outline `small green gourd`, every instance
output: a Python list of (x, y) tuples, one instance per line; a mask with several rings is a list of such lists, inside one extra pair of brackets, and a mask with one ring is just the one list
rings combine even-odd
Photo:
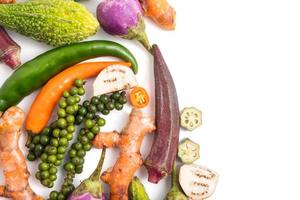
[(77, 42), (95, 34), (99, 28), (99, 24), (96, 18), (82, 5), (71, 0), (29, 0), (29, 1), (12, 4), (0, 4), (0, 25), (20, 33), (31, 38), (41, 42), (44, 42), (53, 46), (60, 46)]
[(147, 194), (143, 185), (138, 178), (139, 177), (134, 177), (130, 184), (129, 189), (129, 200), (150, 200), (148, 194)]
[(179, 184), (178, 180), (178, 176), (176, 168), (176, 162), (175, 162), (173, 167), (172, 176), (172, 184), (171, 188), (166, 197), (165, 200), (188, 200), (188, 199), (182, 191), (182, 190)]

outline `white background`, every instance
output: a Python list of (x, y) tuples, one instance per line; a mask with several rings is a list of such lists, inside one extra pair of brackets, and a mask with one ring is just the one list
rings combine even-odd
[[(300, 199), (299, 187), (300, 173), (299, 155), (300, 149), (299, 139), (300, 99), (299, 91), (300, 83), (299, 74), (300, 56), (300, 2), (295, 0), (178, 0), (172, 2), (177, 11), (177, 29), (173, 32), (163, 31), (146, 19), (147, 32), (151, 42), (159, 44), (167, 62), (176, 84), (181, 108), (188, 106), (195, 106), (203, 111), (203, 126), (192, 133), (181, 130), (181, 137), (189, 137), (201, 144), (201, 158), (197, 163), (208, 167), (219, 172), (220, 180), (216, 192), (210, 199), (215, 200), (251, 200), (255, 199), (290, 200)], [(145, 112), (154, 113), (153, 75), (152, 58), (138, 43), (109, 36), (102, 31), (88, 39), (109, 39), (117, 41), (123, 44), (131, 50), (139, 61), (140, 70), (137, 76), (140, 85), (146, 87), (151, 95), (151, 105)], [(22, 47), (22, 61), (24, 62), (49, 49), (50, 47), (14, 33), (10, 32), (12, 36)], [(157, 186), (147, 182), (147, 175), (143, 167), (138, 174), (145, 184), (152, 200), (162, 200), (169, 187), (169, 180), (160, 182)], [(121, 129), (126, 122), (130, 107), (125, 111), (113, 113), (111, 117), (107, 119), (108, 124), (103, 130)], [(84, 173), (76, 178), (76, 183), (89, 175), (93, 170), (100, 155), (100, 150), (93, 150), (87, 154), (87, 160), (85, 164)], [(1, 84), (13, 71), (0, 63), (0, 80)], [(49, 191), (43, 188), (35, 179), (31, 177), (30, 182), (37, 193), (46, 195)], [(105, 163), (105, 168), (111, 166), (117, 155), (117, 150), (110, 150)], [(148, 136), (143, 143), (143, 155), (146, 156), (149, 151), (153, 136)], [(27, 112), (36, 92), (22, 101), (20, 105)], [(84, 2), (94, 13), (97, 1)], [(37, 163), (29, 164), (31, 173), (35, 172)], [(24, 144), (25, 133), (20, 144)]]

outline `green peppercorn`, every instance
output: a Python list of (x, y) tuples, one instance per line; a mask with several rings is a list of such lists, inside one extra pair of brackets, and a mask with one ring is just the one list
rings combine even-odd
[(127, 103), (127, 99), (126, 96), (122, 96), (121, 94), (121, 96), (118, 100), (118, 102), (122, 104), (126, 104)]
[(88, 108), (90, 104), (91, 103), (87, 100), (86, 99), (83, 103), (83, 106), (86, 108)]
[(79, 103), (81, 99), (80, 98), (80, 97), (76, 95), (77, 96), (74, 96), (76, 103)]
[(65, 200), (65, 198), (66, 198), (64, 194), (60, 193), (59, 192), (57, 199), (58, 200)]
[(59, 136), (60, 138), (65, 137), (66, 137), (68, 133), (67, 130), (64, 129), (60, 131)]
[(91, 104), (88, 108), (88, 111), (92, 113), (96, 113), (97, 111), (97, 107), (95, 105)]
[(63, 160), (64, 156), (64, 154), (58, 153), (57, 155), (56, 153), (57, 160)]
[(70, 125), (67, 127), (67, 131), (70, 133), (73, 133), (75, 130), (75, 126), (74, 125)]
[(69, 162), (64, 165), (64, 169), (68, 172), (73, 171), (75, 168), (74, 164), (70, 162)]
[(49, 159), (47, 159), (48, 157), (47, 153), (42, 153), (40, 159), (41, 157), (41, 161), (45, 162)]
[(43, 129), (42, 134), (45, 135), (49, 135), (51, 130), (49, 127), (47, 127)]
[(42, 145), (47, 145), (49, 142), (49, 137), (46, 135), (41, 135), (40, 142)]
[(57, 159), (55, 155), (49, 155), (48, 158), (48, 162), (53, 163), (54, 163), (58, 160)]
[(83, 157), (87, 154), (86, 153), (85, 151), (81, 149), (82, 150), (78, 150), (77, 152), (77, 156), (82, 157)]
[(91, 130), (94, 134), (97, 134), (100, 130), (100, 128), (96, 125), (94, 125)]
[(100, 112), (104, 115), (107, 115), (111, 112), (107, 109), (104, 109), (104, 110)]
[(115, 109), (118, 110), (122, 110), (123, 108), (123, 104), (116, 102), (114, 104)]
[(57, 152), (61, 154), (64, 154), (66, 151), (66, 147), (62, 146), (60, 146), (59, 148), (58, 146)]
[(49, 172), (51, 174), (56, 174), (57, 172), (57, 168), (55, 167), (50, 167)]
[(83, 169), (83, 165), (77, 165), (75, 169), (75, 172), (78, 173), (82, 173)]
[(97, 111), (101, 112), (102, 111), (106, 108), (105, 107), (103, 103), (99, 103), (97, 106)]
[(73, 95), (73, 96), (78, 94), (78, 88), (76, 87), (72, 87), (70, 90), (70, 94)]
[(32, 142), (34, 144), (39, 144), (40, 142), (40, 137), (41, 136), (37, 135), (33, 137)]
[(91, 103), (96, 106), (97, 105), (100, 103), (100, 99), (97, 97), (95, 96), (91, 98)]
[(70, 94), (68, 91), (64, 91), (63, 93), (63, 97), (67, 98), (68, 96), (69, 98)]
[(78, 115), (85, 116), (87, 113), (87, 111), (86, 107), (82, 107), (80, 108), (78, 113), (80, 114)]
[(95, 115), (94, 113), (87, 113), (85, 117), (87, 119), (93, 119)]
[(36, 157), (33, 153), (29, 153), (27, 156), (27, 158), (29, 161), (33, 161), (37, 158)]
[(49, 146), (51, 147), (47, 148), (47, 153), (50, 155), (55, 155), (57, 152), (57, 148), (53, 146)]
[(100, 101), (105, 104), (109, 102), (109, 97), (106, 95), (101, 95), (100, 97)]
[(84, 144), (83, 148), (86, 152), (87, 151), (91, 150), (92, 145), (88, 143), (89, 144)]
[(98, 125), (102, 127), (103, 126), (107, 123), (106, 122), (104, 118), (100, 118), (97, 122)]
[(59, 108), (57, 112), (58, 117), (62, 118), (66, 116), (66, 112), (65, 109), (61, 108)]
[(86, 132), (84, 128), (82, 128), (79, 133), (80, 136), (82, 136), (86, 135)]
[(45, 171), (49, 169), (49, 164), (44, 162), (40, 163), (38, 167), (40, 171)]
[(62, 164), (62, 160), (56, 160), (54, 164), (56, 166), (60, 166)]
[(58, 147), (59, 143), (57, 139), (56, 138), (52, 138), (50, 141), (50, 144), (55, 147)]
[(88, 119), (87, 119), (84, 124), (86, 128), (90, 129), (91, 128), (92, 128), (94, 124), (93, 121), (94, 120)]
[(74, 85), (79, 88), (83, 86), (84, 85), (84, 81), (80, 79), (77, 79), (74, 81)]
[(41, 172), (39, 170), (38, 172), (36, 172), (35, 176), (39, 181), (41, 178)]
[(53, 175), (49, 175), (49, 180), (54, 181), (58, 178), (57, 177), (55, 174), (51, 174)]
[(69, 141), (71, 141), (73, 137), (73, 134), (72, 133), (68, 133), (66, 136), (66, 139)]
[(76, 156), (77, 152), (75, 149), (70, 149), (69, 152), (69, 157), (72, 158)]
[[(67, 122), (66, 119), (62, 118), (61, 118), (59, 119), (58, 120), (58, 125), (60, 128), (64, 128), (67, 126)], [(59, 135), (59, 134), (58, 133), (58, 135)]]
[(82, 96), (83, 95), (85, 94), (85, 89), (83, 88), (79, 88), (78, 91), (78, 95)]
[(68, 114), (74, 114), (76, 112), (74, 108), (74, 104), (73, 106), (67, 106), (66, 111)]
[(53, 137), (54, 137), (58, 138), (60, 134), (60, 129), (57, 128), (53, 130), (52, 133)]
[(121, 96), (119, 92), (114, 92), (111, 97), (116, 100), (118, 100), (120, 97)]
[(36, 156), (40, 156), (42, 154), (43, 150), (43, 146), (41, 144), (37, 144), (35, 147), (34, 152)]
[(106, 109), (111, 110), (115, 109), (114, 108), (114, 103), (110, 102), (109, 102), (105, 104)]
[(65, 138), (60, 138), (59, 143), (60, 146), (68, 146), (68, 140)]
[(86, 137), (90, 140), (92, 140), (94, 137), (95, 136), (93, 132), (88, 132), (86, 135)]
[(72, 145), (74, 148), (74, 149), (78, 150), (77, 151), (82, 149), (82, 144), (78, 142), (77, 142)]
[(52, 191), (49, 196), (50, 200), (57, 200), (58, 196), (58, 192), (56, 191)]
[(82, 136), (80, 139), (80, 141), (83, 145), (88, 143), (89, 141), (89, 140), (86, 136)]
[(49, 176), (49, 172), (47, 171), (42, 171), (41, 174), (41, 178), (43, 179), (47, 179)]
[(79, 125), (83, 122), (84, 118), (83, 116), (79, 115), (77, 115), (75, 120), (75, 124), (78, 125)]
[(75, 114), (79, 109), (79, 105), (78, 104), (74, 104), (73, 106), (75, 111)]
[(75, 166), (79, 164), (80, 162), (80, 158), (79, 157), (75, 157), (71, 159), (71, 161)]
[(55, 121), (50, 124), (50, 128), (53, 129), (54, 129), (58, 127), (57, 124), (57, 120)]
[(59, 102), (59, 107), (62, 108), (66, 108), (67, 107), (67, 103), (65, 99), (61, 99)]

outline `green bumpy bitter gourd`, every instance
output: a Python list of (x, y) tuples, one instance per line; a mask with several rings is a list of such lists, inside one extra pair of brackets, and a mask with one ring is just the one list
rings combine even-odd
[(53, 46), (60, 46), (77, 42), (95, 34), (99, 28), (99, 24), (96, 18), (82, 5), (71, 0), (29, 0), (29, 1), (13, 4), (0, 4), (0, 25), (20, 33), (24, 35), (41, 42), (44, 42)]

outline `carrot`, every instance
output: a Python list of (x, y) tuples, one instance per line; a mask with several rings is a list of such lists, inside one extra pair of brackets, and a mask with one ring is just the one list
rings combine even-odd
[(142, 157), (140, 152), (140, 148), (144, 137), (147, 133), (151, 133), (155, 128), (153, 119), (144, 115), (141, 110), (133, 109), (131, 113), (129, 118), (129, 122), (120, 135), (117, 131), (106, 133), (101, 133), (97, 134), (93, 142), (94, 147), (98, 148), (107, 147), (120, 147), (120, 155), (113, 168), (105, 172), (101, 176), (102, 180), (110, 185), (110, 200), (128, 200), (128, 188), (131, 181), (136, 171), (140, 168), (143, 163)]
[(42, 198), (36, 195), (29, 186), (28, 179), (30, 175), (26, 165), (25, 158), (22, 152), (18, 146), (18, 142), (20, 134), (21, 134), (20, 130), (24, 121), (25, 115), (21, 109), (17, 107), (11, 107), (6, 111), (0, 119), (0, 165), (3, 169), (3, 172), (5, 181), (5, 185), (0, 186), (0, 196), (3, 197), (10, 198), (14, 200), (42, 200)]
[(26, 130), (34, 134), (39, 134), (47, 124), (51, 116), (52, 112), (63, 93), (65, 91), (71, 88), (73, 84), (76, 79), (84, 79), (92, 77), (97, 75), (105, 68), (111, 65), (119, 64), (121, 65), (128, 66), (132, 65), (130, 63), (120, 62), (89, 62), (87, 63), (81, 63), (67, 69), (50, 79), (42, 89), (32, 104), (26, 120)]
[(176, 25), (176, 14), (175, 10), (171, 7), (167, 1), (168, 0), (140, 0), (141, 3), (144, 11), (144, 15), (149, 17), (158, 25), (162, 28), (166, 29), (167, 30), (174, 30)]

